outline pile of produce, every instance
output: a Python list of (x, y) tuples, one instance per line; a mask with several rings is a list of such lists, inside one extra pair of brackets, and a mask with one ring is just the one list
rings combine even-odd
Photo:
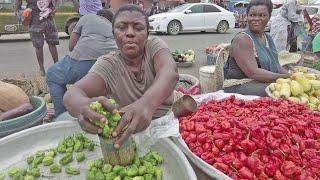
[(221, 101), (213, 100), (201, 104), (198, 108), (197, 112), (187, 116), (179, 118), (179, 127), (182, 137), (192, 152), (206, 162), (230, 177), (234, 179), (267, 179), (271, 178), (276, 179), (320, 179), (320, 113), (310, 110), (305, 105), (282, 99), (261, 98), (250, 101), (239, 100), (232, 96)]
[(277, 98), (282, 98), (290, 100), (296, 102), (305, 104), (313, 110), (320, 111), (320, 74), (309, 73), (306, 69), (300, 68), (296, 68), (290, 78), (286, 79), (281, 78), (277, 79), (276, 83), (272, 83), (269, 85), (269, 89), (273, 96)]
[(103, 159), (99, 159), (95, 160), (87, 161), (87, 166), (89, 170), (87, 177), (88, 180), (103, 180), (107, 179), (114, 180), (122, 180), (120, 179), (127, 180), (161, 180), (163, 175), (163, 170), (156, 166), (163, 163), (164, 161), (163, 157), (157, 152), (151, 151), (143, 157), (139, 158), (136, 156), (132, 165), (126, 167), (118, 165), (113, 166), (104, 162)]
[[(8, 168), (8, 174), (11, 179), (16, 179), (20, 180), (21, 179), (30, 180), (35, 179), (41, 176), (40, 169), (40, 165), (49, 167), (51, 173), (55, 174), (56, 173), (61, 173), (64, 166), (64, 171), (68, 174), (75, 175), (80, 174), (80, 170), (76, 167), (69, 166), (68, 164), (72, 162), (75, 158), (78, 163), (82, 162), (85, 158), (84, 150), (93, 151), (95, 147), (95, 143), (81, 133), (78, 133), (73, 136), (69, 136), (65, 138), (59, 142), (56, 148), (43, 151), (38, 151), (33, 155), (29, 156), (26, 160), (29, 168), (13, 167)], [(60, 163), (55, 163), (55, 157), (60, 154), (61, 156), (58, 161)], [(0, 180), (4, 179), (5, 176), (4, 173), (0, 173)]]
[[(38, 151), (33, 155), (25, 158), (29, 168), (15, 167), (9, 167), (7, 174), (12, 179), (32, 180), (40, 177), (42, 171), (39, 169), (47, 167), (52, 175), (64, 172), (70, 175), (77, 175), (81, 173), (81, 171), (78, 167), (78, 165), (74, 166), (69, 165), (72, 161), (76, 160), (78, 164), (82, 163), (86, 159), (85, 150), (89, 151), (93, 151), (95, 147), (95, 143), (81, 133), (77, 133), (73, 136), (69, 136), (60, 141), (56, 148), (43, 151)], [(163, 175), (163, 170), (157, 166), (164, 162), (163, 158), (158, 152), (151, 151), (143, 157), (136, 157), (132, 165), (126, 167), (117, 165), (113, 166), (109, 164), (105, 163), (103, 159), (91, 160), (86, 161), (88, 172), (86, 176), (88, 180), (103, 180), (107, 179), (114, 180), (119, 180), (123, 179), (128, 180), (161, 180)], [(6, 175), (0, 171), (0, 180), (4, 179)], [(56, 156), (62, 156), (59, 158)]]
[(195, 58), (195, 54), (193, 50), (189, 50), (181, 52), (182, 51), (176, 50), (172, 52), (171, 53), (171, 54), (175, 62), (194, 62)]

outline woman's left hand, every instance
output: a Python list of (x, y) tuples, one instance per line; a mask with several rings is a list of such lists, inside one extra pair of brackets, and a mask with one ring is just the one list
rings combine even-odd
[(124, 107), (119, 110), (120, 114), (122, 114), (122, 118), (118, 125), (113, 133), (113, 137), (116, 137), (120, 135), (123, 129), (127, 126), (127, 128), (120, 137), (119, 136), (114, 144), (115, 148), (120, 148), (123, 143), (133, 134), (144, 130), (150, 125), (152, 118), (152, 116), (154, 111), (148, 105), (144, 103), (140, 100), (137, 101), (129, 105)]

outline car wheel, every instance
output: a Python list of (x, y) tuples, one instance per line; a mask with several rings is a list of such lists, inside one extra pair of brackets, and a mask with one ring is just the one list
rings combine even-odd
[(71, 34), (78, 21), (73, 21), (69, 24), (68, 29), (68, 35), (72, 35)]
[(182, 29), (181, 27), (181, 23), (175, 20), (173, 21), (172, 21), (169, 23), (167, 28), (168, 34), (172, 35), (176, 35), (179, 34), (180, 30)]
[(219, 23), (217, 27), (217, 32), (220, 33), (224, 33), (229, 29), (229, 25), (227, 21), (223, 21), (219, 22)]

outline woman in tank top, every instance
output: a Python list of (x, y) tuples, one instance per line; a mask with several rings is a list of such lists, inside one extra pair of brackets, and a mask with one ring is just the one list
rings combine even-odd
[(279, 78), (287, 78), (290, 76), (287, 71), (287, 70), (281, 67), (278, 61), (277, 51), (273, 41), (269, 34), (264, 33), (265, 27), (269, 21), (273, 6), (271, 0), (252, 0), (248, 6), (247, 13), (248, 28), (243, 32), (237, 34), (232, 40), (229, 58), (224, 68), (224, 73), (225, 79), (244, 79), (246, 78), (253, 79), (253, 81), (240, 85), (232, 86), (224, 89), (226, 92), (237, 93), (248, 95), (253, 95), (266, 96), (265, 89), (269, 84)]

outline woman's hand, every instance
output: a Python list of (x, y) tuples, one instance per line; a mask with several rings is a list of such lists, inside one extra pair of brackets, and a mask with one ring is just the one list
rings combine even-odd
[[(115, 148), (120, 148), (123, 143), (133, 134), (144, 130), (150, 125), (152, 118), (152, 117), (154, 110), (150, 109), (148, 105), (144, 103), (140, 100), (137, 101), (131, 104), (120, 109), (120, 113), (122, 114), (122, 119), (116, 128), (112, 135), (118, 138), (114, 144)], [(120, 137), (118, 137), (121, 133), (122, 131), (126, 126), (127, 128)]]
[(80, 114), (78, 120), (80, 125), (83, 130), (93, 134), (100, 134), (102, 133), (102, 129), (96, 125), (95, 126), (95, 122), (99, 122), (99, 121), (103, 123), (108, 120), (104, 117), (105, 116), (99, 114), (94, 111), (89, 107), (90, 103), (97, 101), (100, 102), (107, 111), (112, 112), (116, 111), (116, 107), (105, 97), (104, 96), (93, 98), (89, 99), (86, 103), (84, 103), (80, 109)]

